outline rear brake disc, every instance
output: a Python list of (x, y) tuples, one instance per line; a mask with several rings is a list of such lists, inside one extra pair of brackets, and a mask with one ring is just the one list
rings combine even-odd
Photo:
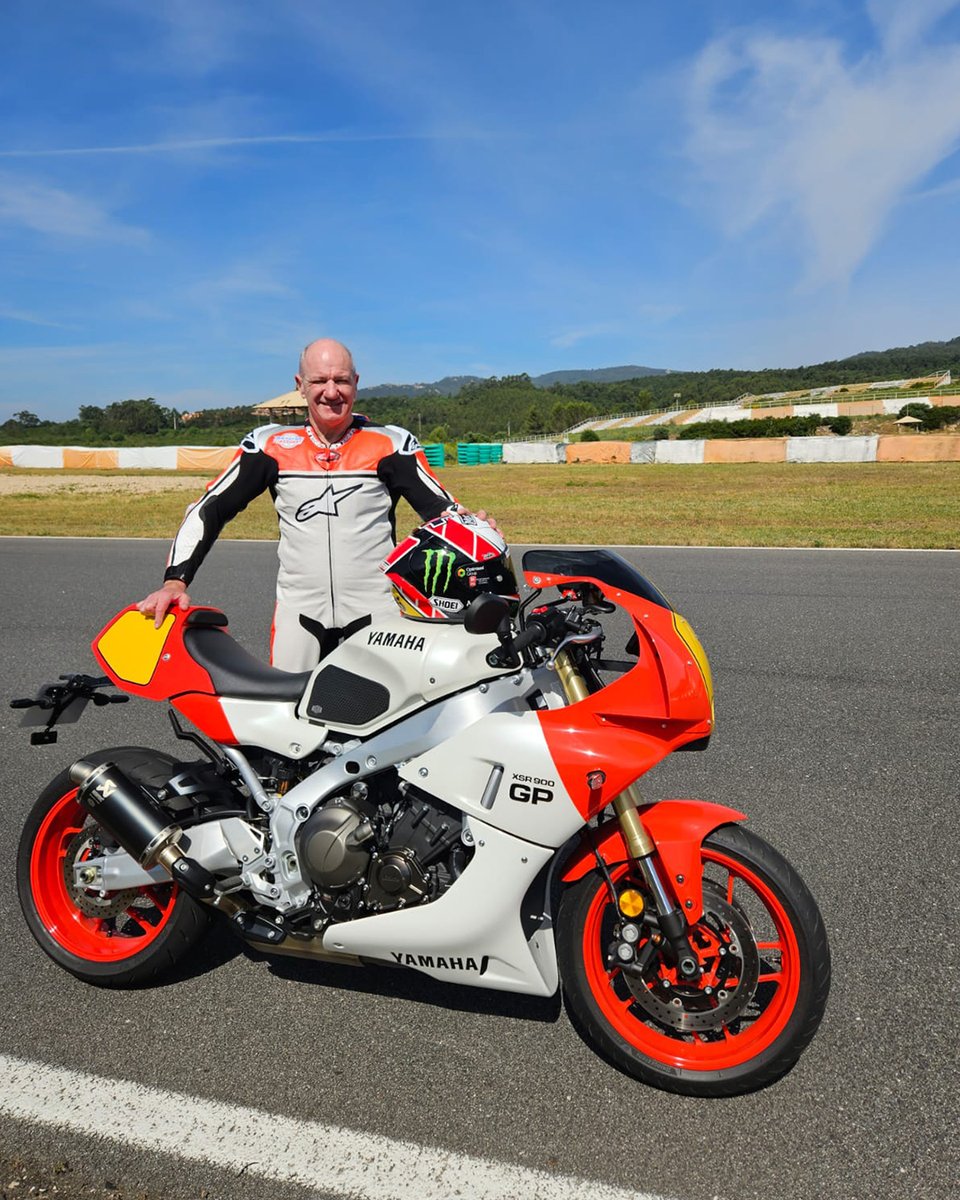
[(85, 887), (77, 882), (75, 866), (99, 851), (94, 845), (94, 836), (92, 830), (80, 830), (69, 843), (62, 865), (63, 875), (67, 891), (73, 904), (86, 916), (105, 919), (119, 916), (134, 904), (139, 895), (137, 889), (125, 889), (109, 892), (103, 895), (98, 887)]

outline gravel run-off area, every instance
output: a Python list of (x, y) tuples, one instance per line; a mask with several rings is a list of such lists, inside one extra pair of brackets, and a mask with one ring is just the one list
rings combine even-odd
[(133, 475), (53, 474), (8, 474), (0, 472), (0, 496), (6, 496), (82, 490), (89, 494), (110, 494), (114, 493), (147, 494), (155, 492), (181, 490), (195, 494), (208, 482), (208, 475), (183, 475), (171, 472), (163, 475)]

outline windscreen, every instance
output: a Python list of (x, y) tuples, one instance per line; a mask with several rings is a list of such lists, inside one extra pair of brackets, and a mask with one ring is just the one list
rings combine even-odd
[(526, 551), (521, 559), (524, 572), (594, 579), (613, 587), (640, 597), (657, 606), (673, 611), (671, 605), (655, 587), (620, 555), (606, 549), (572, 550), (557, 547)]

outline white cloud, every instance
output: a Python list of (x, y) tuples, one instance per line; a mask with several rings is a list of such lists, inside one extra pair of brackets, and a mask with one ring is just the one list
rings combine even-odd
[(54, 321), (32, 312), (0, 305), (0, 321), (11, 321), (48, 328), (67, 329), (72, 328), (60, 322)]
[(8, 225), (51, 236), (129, 243), (142, 243), (150, 237), (145, 230), (118, 221), (99, 203), (57, 188), (6, 173), (0, 173), (0, 226)]
[(249, 261), (232, 266), (219, 275), (199, 282), (189, 289), (191, 296), (199, 302), (220, 301), (235, 297), (264, 296), (291, 297), (297, 293), (278, 271)]
[(900, 0), (867, 0), (866, 8), (887, 50), (895, 53), (907, 50), (927, 32), (941, 18), (956, 6), (957, 0)]
[(587, 324), (562, 331), (549, 339), (549, 344), (560, 349), (567, 349), (586, 341), (611, 337), (620, 338), (632, 336), (639, 329), (668, 322), (683, 312), (680, 305), (668, 304), (635, 303), (625, 297), (619, 306), (623, 316), (617, 320)]
[[(115, 53), (117, 62), (140, 75), (171, 71), (181, 76), (200, 77), (212, 74), (241, 60), (249, 45), (268, 35), (277, 22), (271, 15), (273, 5), (260, 6), (236, 3), (232, 0), (165, 0), (161, 3), (142, 7), (144, 17), (155, 24), (147, 36)], [(105, 6), (117, 11), (109, 19), (115, 25), (129, 18), (130, 0), (104, 0)]]
[(711, 44), (697, 60), (691, 79), (690, 119), (693, 127), (687, 149), (707, 186), (707, 197), (730, 235), (741, 235), (765, 220), (774, 222), (786, 238), (800, 242), (808, 285), (847, 280), (882, 235), (886, 220), (903, 196), (960, 144), (960, 44), (924, 44), (923, 36), (958, 0), (920, 0), (911, 7), (884, 0), (869, 4), (882, 49), (850, 63), (835, 40), (738, 33)]
[(222, 149), (244, 149), (289, 144), (354, 144), (388, 142), (443, 142), (488, 141), (509, 136), (485, 131), (458, 127), (420, 132), (393, 132), (363, 133), (345, 130), (302, 134), (270, 134), (255, 136), (230, 136), (181, 138), (141, 143), (93, 145), (77, 147), (38, 147), (0, 150), (0, 159), (83, 157), (110, 155), (142, 155), (177, 154)]
[(550, 338), (550, 344), (558, 348), (569, 348), (587, 340), (621, 333), (623, 329), (622, 323), (601, 323), (567, 330)]

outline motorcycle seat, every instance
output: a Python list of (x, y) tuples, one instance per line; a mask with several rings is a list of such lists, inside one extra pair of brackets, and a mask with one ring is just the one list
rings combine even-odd
[(293, 673), (273, 668), (251, 655), (231, 636), (215, 626), (198, 623), (184, 629), (183, 642), (192, 659), (208, 672), (218, 695), (232, 698), (297, 702), (303, 694), (313, 672)]

